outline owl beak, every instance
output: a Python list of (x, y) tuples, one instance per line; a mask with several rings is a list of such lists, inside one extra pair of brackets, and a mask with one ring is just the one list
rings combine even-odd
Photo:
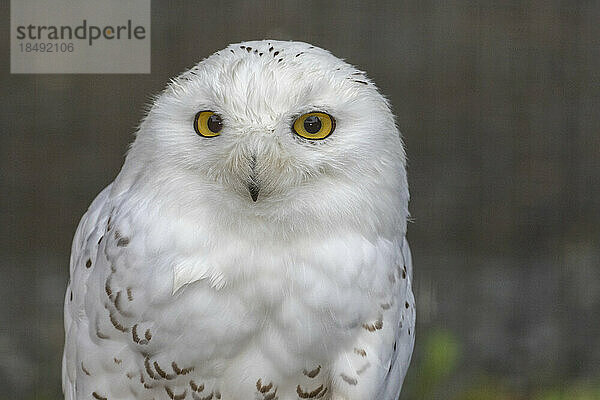
[(252, 156), (250, 160), (250, 174), (249, 179), (247, 185), (250, 195), (253, 201), (256, 202), (259, 194), (260, 188), (257, 177), (256, 170), (256, 156)]

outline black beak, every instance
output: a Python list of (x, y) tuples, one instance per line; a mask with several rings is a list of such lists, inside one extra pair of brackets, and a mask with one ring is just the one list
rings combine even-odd
[(256, 202), (258, 198), (260, 187), (256, 174), (256, 157), (252, 156), (250, 163), (250, 174), (248, 182), (248, 189), (251, 197), (254, 202)]

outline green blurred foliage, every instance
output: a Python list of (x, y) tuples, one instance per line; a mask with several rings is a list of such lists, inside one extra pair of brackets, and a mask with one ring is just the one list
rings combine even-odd
[(462, 356), (467, 350), (459, 341), (458, 336), (447, 330), (441, 329), (433, 329), (428, 333), (423, 334), (422, 342), (417, 342), (417, 346), (421, 347), (420, 356), (413, 360), (400, 400), (423, 400), (442, 399), (465, 400), (600, 400), (600, 377), (592, 381), (578, 381), (566, 382), (553, 388), (544, 387), (541, 382), (539, 387), (533, 387), (531, 395), (525, 395), (520, 391), (510, 388), (506, 382), (500, 377), (482, 375), (462, 385), (463, 389), (458, 393), (450, 394), (446, 393), (449, 381), (457, 374)]
[(430, 398), (433, 392), (440, 382), (444, 381), (456, 368), (461, 350), (456, 337), (447, 331), (439, 330), (435, 330), (426, 337), (424, 341), (424, 356), (419, 369), (420, 370), (415, 384), (414, 395), (414, 399), (426, 399)]

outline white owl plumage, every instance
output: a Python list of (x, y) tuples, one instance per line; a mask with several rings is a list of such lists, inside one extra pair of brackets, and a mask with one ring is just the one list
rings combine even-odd
[[(403, 145), (388, 103), (365, 74), (322, 49), (300, 42), (256, 41), (232, 45), (216, 53), (173, 80), (156, 100), (141, 124), (117, 179), (99, 194), (81, 220), (73, 242), (70, 269), (71, 279), (65, 296), (65, 345), (63, 361), (63, 388), (66, 399), (273, 400), (277, 399), (394, 400), (398, 397), (414, 346), (415, 304), (411, 288), (412, 264), (406, 237), (409, 198)], [(324, 140), (303, 139), (290, 128), (300, 115), (320, 110), (335, 118), (335, 130)], [(207, 138), (194, 132), (194, 116), (201, 110), (210, 110), (223, 118), (220, 136)], [(249, 193), (250, 184), (256, 184), (256, 202)]]

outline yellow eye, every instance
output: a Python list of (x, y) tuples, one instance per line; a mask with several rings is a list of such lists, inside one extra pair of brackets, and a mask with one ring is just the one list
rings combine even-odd
[(335, 129), (335, 120), (329, 115), (322, 112), (311, 112), (301, 116), (294, 122), (293, 127), (294, 132), (300, 136), (307, 139), (316, 140), (324, 139), (330, 135)]
[(211, 111), (200, 111), (195, 115), (194, 124), (194, 128), (197, 134), (204, 137), (214, 137), (219, 135), (221, 130), (223, 126), (221, 117), (217, 114)]

